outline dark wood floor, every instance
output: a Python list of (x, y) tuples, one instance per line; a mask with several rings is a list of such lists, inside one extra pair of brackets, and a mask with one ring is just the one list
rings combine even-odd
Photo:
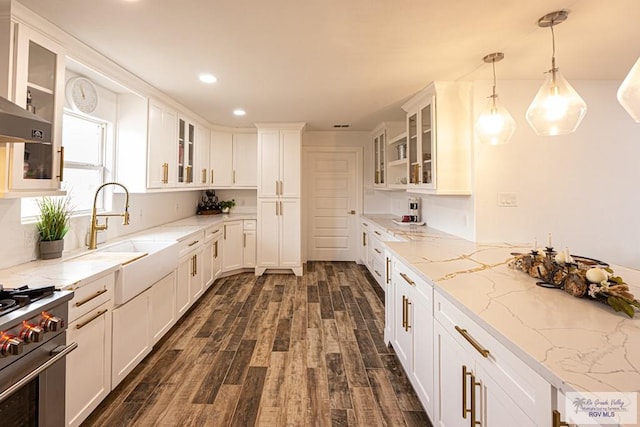
[(394, 353), (383, 341), (384, 307), (380, 290), (366, 270), (354, 263), (336, 262), (309, 262), (302, 278), (289, 275), (266, 275), (258, 278), (248, 273), (220, 279), (156, 347), (152, 353), (119, 385), (85, 422), (84, 426), (309, 426), (431, 426)]

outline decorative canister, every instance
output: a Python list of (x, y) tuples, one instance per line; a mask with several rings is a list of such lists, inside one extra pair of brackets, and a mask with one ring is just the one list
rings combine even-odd
[(406, 158), (406, 150), (407, 146), (406, 144), (402, 144), (397, 146), (398, 159), (400, 160)]

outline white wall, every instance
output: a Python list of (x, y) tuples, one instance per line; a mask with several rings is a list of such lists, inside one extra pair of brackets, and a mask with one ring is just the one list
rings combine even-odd
[[(516, 120), (517, 128), (511, 144), (499, 146), (475, 146), (475, 188), (478, 241), (532, 241), (535, 236), (540, 243), (545, 243), (548, 231), (553, 233), (555, 247), (569, 246), (571, 252), (631, 267), (640, 268), (640, 220), (637, 212), (640, 208), (640, 196), (636, 187), (640, 181), (640, 125), (633, 122), (615, 99), (619, 81), (570, 81), (587, 104), (587, 113), (576, 133), (554, 137), (538, 137), (526, 122), (525, 115), (528, 106), (541, 84), (541, 81), (499, 81), (498, 87), (499, 94), (504, 104)], [(516, 192), (519, 206), (513, 208), (497, 207), (497, 192)], [(481, 107), (491, 89), (490, 82), (475, 82), (475, 109)]]

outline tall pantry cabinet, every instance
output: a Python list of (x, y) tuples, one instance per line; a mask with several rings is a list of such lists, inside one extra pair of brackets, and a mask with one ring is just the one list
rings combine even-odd
[(300, 199), (301, 177), (301, 142), (304, 123), (277, 123), (273, 124), (257, 124), (258, 132), (258, 153), (257, 216), (258, 226), (256, 275), (262, 275), (266, 269), (292, 269), (297, 276), (302, 275), (301, 243), (301, 204)]

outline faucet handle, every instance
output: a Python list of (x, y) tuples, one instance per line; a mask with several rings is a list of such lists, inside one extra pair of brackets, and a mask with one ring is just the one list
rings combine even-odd
[(124, 210), (126, 211), (122, 214), (123, 218), (123, 225), (129, 225), (130, 221), (130, 215), (128, 211), (129, 210)]

